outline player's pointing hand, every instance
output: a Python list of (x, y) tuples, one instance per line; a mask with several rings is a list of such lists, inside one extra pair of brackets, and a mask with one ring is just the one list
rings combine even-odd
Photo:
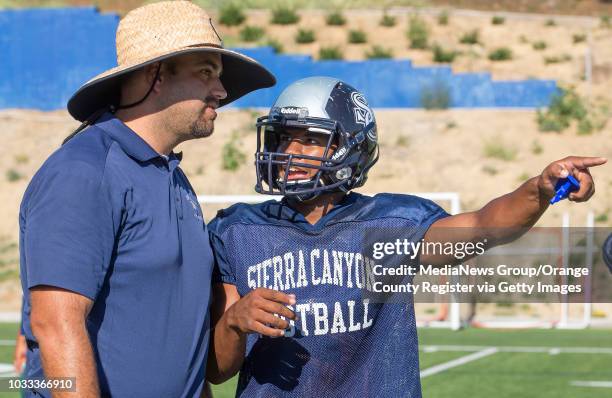
[[(250, 292), (239, 300), (228, 309), (228, 320), (230, 327), (242, 333), (258, 333), (272, 337), (279, 337), (284, 335), (284, 331), (289, 327), (289, 323), (286, 319), (296, 320), (296, 314), (285, 306), (296, 304), (295, 296), (274, 290), (263, 288), (259, 288)], [(279, 316), (286, 318), (282, 320)]]
[(588, 157), (570, 156), (554, 162), (547, 166), (539, 177), (538, 186), (541, 197), (548, 201), (555, 196), (555, 186), (558, 180), (572, 176), (579, 182), (580, 186), (578, 191), (570, 193), (569, 198), (570, 201), (581, 202), (587, 201), (595, 192), (593, 179), (589, 171), (590, 167), (598, 166), (607, 162), (607, 158), (597, 157)]

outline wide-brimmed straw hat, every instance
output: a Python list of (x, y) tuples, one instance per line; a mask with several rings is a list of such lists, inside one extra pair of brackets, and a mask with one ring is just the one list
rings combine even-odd
[(189, 1), (178, 0), (154, 3), (132, 10), (120, 21), (116, 35), (117, 66), (98, 75), (80, 87), (68, 102), (68, 111), (76, 120), (83, 121), (99, 110), (116, 102), (119, 94), (121, 76), (150, 64), (182, 54), (198, 52), (215, 52), (221, 55), (223, 67), (221, 79), (228, 96), (219, 102), (221, 107), (254, 90), (273, 86), (276, 82), (274, 76), (265, 68), (255, 60), (240, 53), (223, 48), (222, 41), (206, 11)]

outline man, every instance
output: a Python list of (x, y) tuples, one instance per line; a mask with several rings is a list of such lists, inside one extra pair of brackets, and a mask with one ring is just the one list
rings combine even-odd
[[(332, 78), (315, 77), (297, 81), (282, 92), (267, 117), (258, 119), (258, 149), (256, 154), (257, 192), (285, 195), (281, 202), (271, 201), (256, 205), (238, 204), (220, 212), (209, 226), (217, 267), (213, 292), (212, 317), (215, 324), (207, 377), (214, 383), (222, 382), (240, 370), (237, 396), (345, 397), (349, 396), (420, 397), (417, 337), (411, 296), (396, 302), (374, 302), (367, 298), (364, 239), (383, 231), (393, 238), (399, 233), (413, 242), (473, 241), (487, 238), (490, 246), (514, 239), (537, 221), (554, 195), (555, 182), (571, 173), (581, 184), (580, 190), (571, 194), (570, 201), (586, 201), (595, 191), (587, 168), (605, 163), (603, 158), (570, 157), (551, 163), (540, 175), (529, 180), (515, 191), (494, 200), (478, 211), (450, 216), (434, 203), (414, 196), (383, 194), (370, 197), (348, 192), (365, 184), (368, 171), (378, 159), (376, 120), (363, 95), (349, 85)], [(421, 263), (442, 265), (451, 260), (442, 254), (420, 256)], [(445, 233), (450, 227), (460, 232), (454, 237)], [(500, 227), (482, 236), (487, 227)]]
[[(181, 155), (172, 151), (180, 142), (212, 135), (217, 109), (251, 91), (275, 84), (274, 76), (252, 59), (224, 48), (207, 12), (188, 1), (170, 1), (151, 4), (132, 11), (120, 22), (117, 33), (117, 67), (99, 75), (80, 88), (67, 104), (70, 114), (90, 127), (74, 135), (42, 165), (27, 189), (20, 210), (21, 277), (24, 293), (23, 330), (28, 346), (26, 379), (72, 377), (79, 397), (194, 397), (202, 393), (209, 336), (209, 304), (212, 255), (201, 210), (192, 187), (179, 167)], [(29, 396), (49, 396), (49, 390), (31, 389)], [(53, 397), (71, 396), (75, 394), (56, 390)]]

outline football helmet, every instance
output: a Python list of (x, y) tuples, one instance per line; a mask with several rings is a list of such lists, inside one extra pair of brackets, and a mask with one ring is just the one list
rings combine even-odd
[[(326, 77), (309, 77), (295, 82), (286, 88), (275, 101), (268, 115), (257, 118), (257, 150), (255, 154), (257, 181), (255, 189), (258, 193), (266, 194), (292, 196), (300, 200), (310, 200), (323, 192), (346, 191), (362, 186), (366, 182), (368, 172), (378, 159), (377, 127), (375, 117), (364, 96), (353, 87), (337, 79)], [(319, 157), (297, 154), (286, 153), (279, 151), (280, 135), (287, 133), (286, 129), (297, 129), (328, 135), (327, 144), (323, 156)], [(299, 167), (303, 169), (315, 169), (316, 173), (310, 180), (288, 180), (288, 173), (280, 173), (279, 169), (289, 170), (293, 167)], [(316, 161), (314, 165), (304, 160)]]

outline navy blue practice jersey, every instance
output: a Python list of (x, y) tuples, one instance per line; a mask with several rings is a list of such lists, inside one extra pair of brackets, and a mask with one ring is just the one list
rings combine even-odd
[(235, 285), (241, 297), (259, 286), (295, 294), (297, 302), (292, 308), (299, 317), (285, 333), (285, 337), (270, 338), (251, 333), (248, 338), (246, 358), (239, 377), (237, 395), (249, 397), (272, 397), (285, 396), (308, 397), (421, 397), (419, 374), (418, 345), (412, 298), (393, 302), (373, 300), (364, 295), (367, 283), (365, 268), (368, 260), (363, 238), (382, 230), (402, 232), (402, 236), (416, 242), (422, 239), (432, 222), (449, 215), (433, 202), (415, 196), (391, 194), (380, 194), (372, 197), (351, 193), (315, 225), (310, 225), (301, 214), (290, 208), (286, 202), (270, 201), (255, 205), (237, 204), (219, 213), (209, 226), (210, 235), (216, 258), (215, 281)]

